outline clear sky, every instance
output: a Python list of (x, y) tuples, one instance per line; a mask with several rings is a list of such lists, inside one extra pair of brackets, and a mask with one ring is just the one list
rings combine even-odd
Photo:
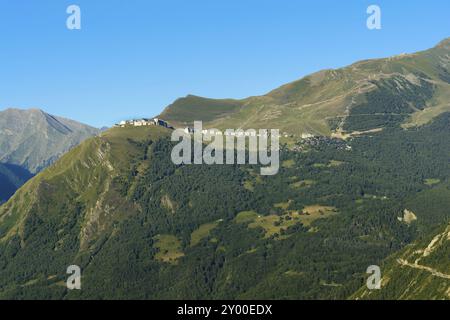
[[(108, 126), (122, 119), (154, 116), (177, 98), (189, 94), (218, 98), (239, 98), (263, 94), (281, 85), (321, 69), (341, 67), (361, 59), (381, 57), (427, 49), (450, 35), (450, 0), (367, 1), (360, 0), (141, 0), (0, 0), (0, 111), (9, 107), (31, 108), (37, 107), (53, 114), (66, 117), (99, 127)], [(367, 7), (372, 4), (378, 4), (382, 11), (382, 30), (370, 30), (366, 27)], [(75, 4), (81, 7), (81, 30), (66, 29), (67, 6)]]

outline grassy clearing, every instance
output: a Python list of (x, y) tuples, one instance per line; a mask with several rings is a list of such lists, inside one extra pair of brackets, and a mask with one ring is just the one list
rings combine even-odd
[(176, 212), (176, 208), (177, 206), (170, 198), (166, 193), (161, 199), (161, 206), (168, 210), (169, 211), (173, 214)]
[(312, 166), (315, 168), (321, 169), (324, 168), (329, 168), (338, 167), (344, 164), (345, 164), (345, 162), (336, 160), (331, 160), (328, 164), (318, 163), (314, 163)]
[(287, 229), (290, 225), (294, 225), (295, 222), (289, 224), (284, 222), (286, 221), (281, 221), (281, 217), (276, 215), (270, 215), (268, 216), (260, 216), (256, 218), (253, 222), (248, 225), (249, 228), (262, 228), (265, 234), (265, 238), (269, 238), (281, 232), (281, 230)]
[(287, 202), (283, 202), (274, 204), (275, 209), (276, 208), (280, 208), (284, 210), (288, 210), (287, 209), (292, 202), (292, 200), (288, 200)]
[(318, 205), (313, 205), (305, 207), (302, 211), (301, 218), (300, 218), (302, 223), (306, 226), (310, 226), (312, 222), (316, 221), (315, 220), (327, 218), (336, 214), (337, 214), (337, 210), (335, 207)]
[(155, 242), (154, 247), (159, 250), (156, 254), (155, 257), (156, 260), (163, 262), (176, 264), (178, 259), (184, 255), (181, 249), (181, 242), (176, 236), (170, 235), (159, 235), (154, 237)]
[(192, 247), (198, 244), (202, 240), (206, 238), (210, 235), (210, 232), (218, 226), (219, 222), (213, 222), (211, 223), (207, 223), (200, 226), (199, 228), (192, 232), (191, 237), (190, 246)]
[(437, 93), (430, 103), (425, 109), (417, 111), (410, 116), (407, 120), (402, 126), (403, 128), (408, 129), (421, 126), (431, 122), (435, 118), (444, 113), (450, 111), (450, 93), (448, 84), (440, 84), (437, 88)]
[(258, 216), (258, 214), (254, 211), (242, 211), (244, 212), (240, 212), (235, 218), (234, 221), (237, 223), (248, 223), (254, 221)]
[(289, 270), (285, 272), (284, 275), (291, 277), (300, 277), (304, 275), (305, 274), (304, 272), (300, 272), (292, 270)]
[(295, 163), (296, 162), (292, 159), (288, 159), (290, 160), (286, 160), (282, 162), (282, 167), (285, 168), (290, 168), (294, 167)]
[(254, 191), (254, 186), (252, 182), (248, 180), (246, 182), (245, 180), (243, 187), (244, 185), (244, 188), (252, 192)]
[(298, 189), (299, 188), (308, 187), (316, 183), (315, 182), (314, 180), (302, 180), (290, 184), (290, 187)]
[(244, 181), (243, 187), (248, 190), (252, 192), (254, 191), (256, 185), (260, 185), (263, 184), (263, 180), (261, 177), (260, 173), (255, 171), (251, 169), (250, 169), (248, 170), (247, 170), (251, 177), (249, 180)]
[(331, 160), (328, 165), (328, 167), (338, 167), (344, 164), (346, 162), (334, 160)]
[[(264, 216), (260, 215), (254, 211), (245, 211), (238, 214), (235, 219), (236, 223), (248, 224), (248, 228), (253, 229), (259, 228), (263, 229), (265, 238), (269, 238), (275, 236), (278, 241), (287, 238), (281, 235), (282, 231), (286, 230), (290, 227), (300, 223), (308, 227), (316, 220), (326, 218), (331, 216), (337, 214), (337, 209), (333, 207), (318, 205), (306, 206), (302, 211), (288, 211), (283, 215), (272, 215)], [(279, 208), (287, 208), (290, 202), (283, 203), (280, 203), (273, 205)]]
[(431, 179), (426, 179), (424, 180), (424, 184), (426, 184), (428, 186), (432, 186), (440, 183), (441, 181), (440, 179), (436, 179), (430, 178)]

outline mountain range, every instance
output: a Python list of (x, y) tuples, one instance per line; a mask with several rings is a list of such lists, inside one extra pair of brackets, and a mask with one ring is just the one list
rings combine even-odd
[[(170, 156), (173, 145), (170, 129), (156, 126), (113, 128), (85, 140), (27, 182), (0, 209), (0, 298), (7, 299), (450, 299), (449, 227), (450, 217), (450, 104), (450, 43), (449, 38), (427, 51), (384, 59), (364, 61), (342, 69), (322, 71), (277, 89), (264, 96), (238, 100), (217, 100), (190, 96), (177, 100), (159, 116), (178, 127), (189, 126), (195, 120), (204, 120), (204, 127), (229, 128), (279, 128), (285, 133), (280, 152), (281, 168), (276, 176), (260, 176), (258, 165), (174, 165)], [(68, 290), (65, 285), (69, 265), (79, 265), (82, 271), (82, 290)], [(382, 277), (381, 290), (369, 290), (366, 286), (367, 266), (380, 265)], [(300, 136), (305, 133), (316, 135), (305, 139)]]
[(63, 154), (78, 144), (85, 139), (99, 133), (98, 129), (67, 119), (51, 115), (41, 110), (37, 109), (22, 110), (20, 109), (9, 109), (0, 112), (0, 161), (1, 165), (0, 170), (2, 185), (0, 196), (0, 200), (7, 200), (14, 192), (19, 187), (32, 176), (36, 174), (51, 164)]

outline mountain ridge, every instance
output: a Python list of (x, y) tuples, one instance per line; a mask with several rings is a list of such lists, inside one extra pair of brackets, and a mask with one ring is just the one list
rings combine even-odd
[[(334, 133), (354, 131), (352, 126), (345, 127), (345, 123), (352, 115), (352, 111), (367, 100), (370, 93), (379, 90), (379, 86), (388, 81), (391, 82), (389, 90), (404, 89), (404, 85), (414, 88), (413, 91), (422, 90), (423, 85), (431, 80), (437, 91), (425, 99), (427, 110), (421, 110), (422, 106), (406, 113), (401, 121), (407, 126), (423, 125), (443, 112), (450, 110), (450, 106), (441, 104), (448, 99), (450, 72), (450, 38), (446, 38), (433, 48), (410, 54), (405, 54), (384, 58), (359, 61), (342, 68), (322, 70), (281, 86), (261, 96), (254, 96), (238, 100), (234, 99), (212, 99), (189, 95), (183, 98), (178, 99), (161, 113), (160, 117), (179, 125), (190, 125), (195, 120), (203, 120), (205, 127), (230, 128), (271, 128), (276, 127), (289, 134), (299, 136), (303, 133), (311, 133), (319, 135), (330, 135)], [(182, 121), (175, 115), (175, 111), (182, 112), (186, 118)], [(365, 130), (375, 129), (375, 125), (369, 124)], [(377, 122), (375, 113), (372, 117)], [(446, 91), (442, 97), (441, 91)], [(410, 94), (409, 90), (403, 94)]]

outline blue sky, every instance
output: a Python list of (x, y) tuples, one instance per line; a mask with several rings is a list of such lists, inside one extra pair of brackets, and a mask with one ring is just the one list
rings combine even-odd
[[(0, 110), (10, 107), (30, 108), (37, 107), (53, 114), (67, 117), (96, 126), (109, 126), (122, 119), (155, 115), (177, 98), (189, 94), (218, 98), (239, 98), (263, 94), (281, 85), (321, 69), (341, 67), (361, 59), (381, 57), (429, 48), (450, 35), (450, 0), (371, 1), (359, 0), (317, 0), (311, 1), (289, 0), (82, 0), (0, 0)], [(366, 29), (366, 8), (372, 4), (380, 5), (382, 12), (382, 30), (371, 30)], [(72, 4), (80, 5), (81, 11), (82, 29), (70, 31), (66, 27), (66, 8)]]

